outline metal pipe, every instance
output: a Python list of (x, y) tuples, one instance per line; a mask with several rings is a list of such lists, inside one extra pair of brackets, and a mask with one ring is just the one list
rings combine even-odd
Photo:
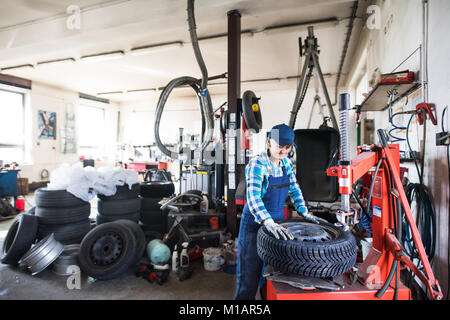
[[(341, 156), (340, 165), (344, 166), (348, 166), (350, 163), (349, 140), (349, 119), (350, 99), (350, 95), (346, 93), (347, 94), (341, 94), (339, 99), (340, 121), (340, 134), (341, 152)], [(350, 212), (350, 194), (341, 194), (341, 206), (344, 213)], [(347, 186), (351, 189), (351, 185)]]
[(335, 103), (332, 105), (336, 105), (338, 98), (338, 88), (346, 58), (349, 46), (350, 39), (352, 34), (355, 19), (357, 18), (356, 15), (358, 7), (358, 1), (354, 1), (352, 9), (352, 13), (350, 19), (347, 31), (346, 38), (343, 49), (340, 62), (339, 69), (336, 81), (335, 92)]

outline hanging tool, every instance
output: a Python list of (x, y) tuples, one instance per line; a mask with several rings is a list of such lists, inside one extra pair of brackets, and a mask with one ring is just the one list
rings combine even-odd
[(334, 129), (339, 130), (327, 89), (321, 69), (318, 56), (320, 51), (318, 49), (318, 41), (314, 34), (314, 29), (311, 25), (308, 29), (308, 37), (305, 39), (304, 48), (301, 44), (301, 39), (299, 39), (300, 47), (300, 55), (305, 54), (305, 61), (300, 79), (289, 122), (289, 126), (294, 129), (295, 125), (296, 119), (299, 109), (300, 109), (308, 87), (309, 81), (312, 75), (314, 69), (315, 69), (320, 82), (329, 112), (330, 118)]
[(322, 117), (323, 121), (323, 125), (326, 125), (327, 120), (329, 120), (329, 117), (326, 117), (323, 112), (323, 107), (327, 105), (322, 105), (320, 98), (320, 97), (316, 91), (316, 95), (314, 98), (313, 104), (311, 110), (309, 119), (307, 127), (307, 129), (310, 129), (310, 127), (312, 119), (313, 112), (315, 108), (315, 105), (318, 104), (319, 108), (319, 112)]

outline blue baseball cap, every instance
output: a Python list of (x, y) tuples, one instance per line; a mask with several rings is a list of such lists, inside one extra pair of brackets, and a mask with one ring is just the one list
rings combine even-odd
[(293, 145), (295, 146), (294, 140), (295, 136), (294, 132), (292, 128), (285, 124), (280, 124), (275, 126), (269, 131), (268, 138), (272, 139), (280, 146)]

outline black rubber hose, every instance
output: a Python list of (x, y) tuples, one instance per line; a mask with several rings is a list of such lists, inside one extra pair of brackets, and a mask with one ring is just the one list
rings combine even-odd
[(206, 66), (202, 57), (198, 42), (196, 31), (196, 26), (194, 12), (194, 0), (188, 0), (188, 9), (187, 7), (188, 15), (188, 21), (190, 37), (196, 59), (201, 70), (202, 76), (201, 89), (207, 89), (208, 74)]
[(200, 104), (200, 108), (202, 108), (203, 101), (201, 99), (199, 95), (200, 91), (197, 85), (197, 79), (187, 76), (181, 77), (171, 80), (168, 84), (163, 90), (159, 98), (156, 110), (155, 117), (155, 123), (154, 127), (155, 141), (161, 151), (168, 156), (174, 159), (179, 159), (179, 152), (173, 152), (166, 148), (164, 144), (160, 141), (159, 131), (160, 123), (165, 104), (169, 96), (173, 89), (180, 86), (189, 85), (196, 91)]
[[(162, 90), (156, 109), (154, 131), (155, 141), (160, 150), (166, 155), (174, 159), (179, 159), (179, 153), (168, 150), (161, 141), (159, 134), (159, 128), (162, 114), (168, 98), (173, 89), (180, 86), (189, 85), (196, 91), (199, 101), (202, 118), (202, 143), (199, 148), (202, 152), (209, 143), (213, 134), (214, 123), (213, 116), (212, 103), (211, 98), (207, 89), (208, 75), (207, 70), (200, 51), (196, 30), (194, 12), (194, 0), (188, 0), (188, 19), (190, 36), (196, 59), (198, 63), (202, 73), (201, 88), (198, 87), (198, 80), (192, 77), (185, 76), (177, 78), (169, 82), (169, 84)], [(206, 137), (205, 134), (204, 123), (206, 123)]]
[[(370, 212), (370, 207), (373, 190), (375, 182), (376, 179), (382, 162), (382, 160), (381, 158), (377, 164), (374, 175), (372, 179), (372, 180), (369, 193), (368, 199), (368, 203), (366, 208), (367, 212)], [(370, 222), (372, 222), (372, 218), (371, 217)]]

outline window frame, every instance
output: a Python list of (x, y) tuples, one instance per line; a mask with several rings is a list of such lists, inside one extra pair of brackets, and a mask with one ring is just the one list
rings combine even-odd
[(15, 161), (19, 163), (19, 165), (27, 165), (32, 164), (31, 153), (31, 148), (32, 140), (31, 142), (32, 126), (31, 107), (29, 99), (30, 99), (30, 89), (27, 89), (0, 83), (0, 91), (2, 91), (21, 95), (22, 99), (22, 124), (23, 128), (22, 133), (22, 144), (12, 144), (4, 143), (0, 140), (0, 149), (13, 148), (22, 150), (22, 159), (16, 159)]
[[(104, 147), (105, 149), (106, 138), (105, 134), (106, 120), (106, 110), (105, 106), (99, 105), (99, 102), (93, 101), (88, 99), (80, 98), (78, 102), (77, 113), (77, 129), (78, 153), (77, 151), (78, 156), (82, 156), (82, 150), (86, 157), (86, 150), (92, 150), (100, 153), (101, 156), (103, 156), (105, 152)], [(80, 114), (81, 107), (93, 108), (102, 110), (103, 114), (102, 120), (103, 122), (102, 143), (99, 146), (85, 145), (82, 144), (82, 140), (80, 138), (81, 127)]]

